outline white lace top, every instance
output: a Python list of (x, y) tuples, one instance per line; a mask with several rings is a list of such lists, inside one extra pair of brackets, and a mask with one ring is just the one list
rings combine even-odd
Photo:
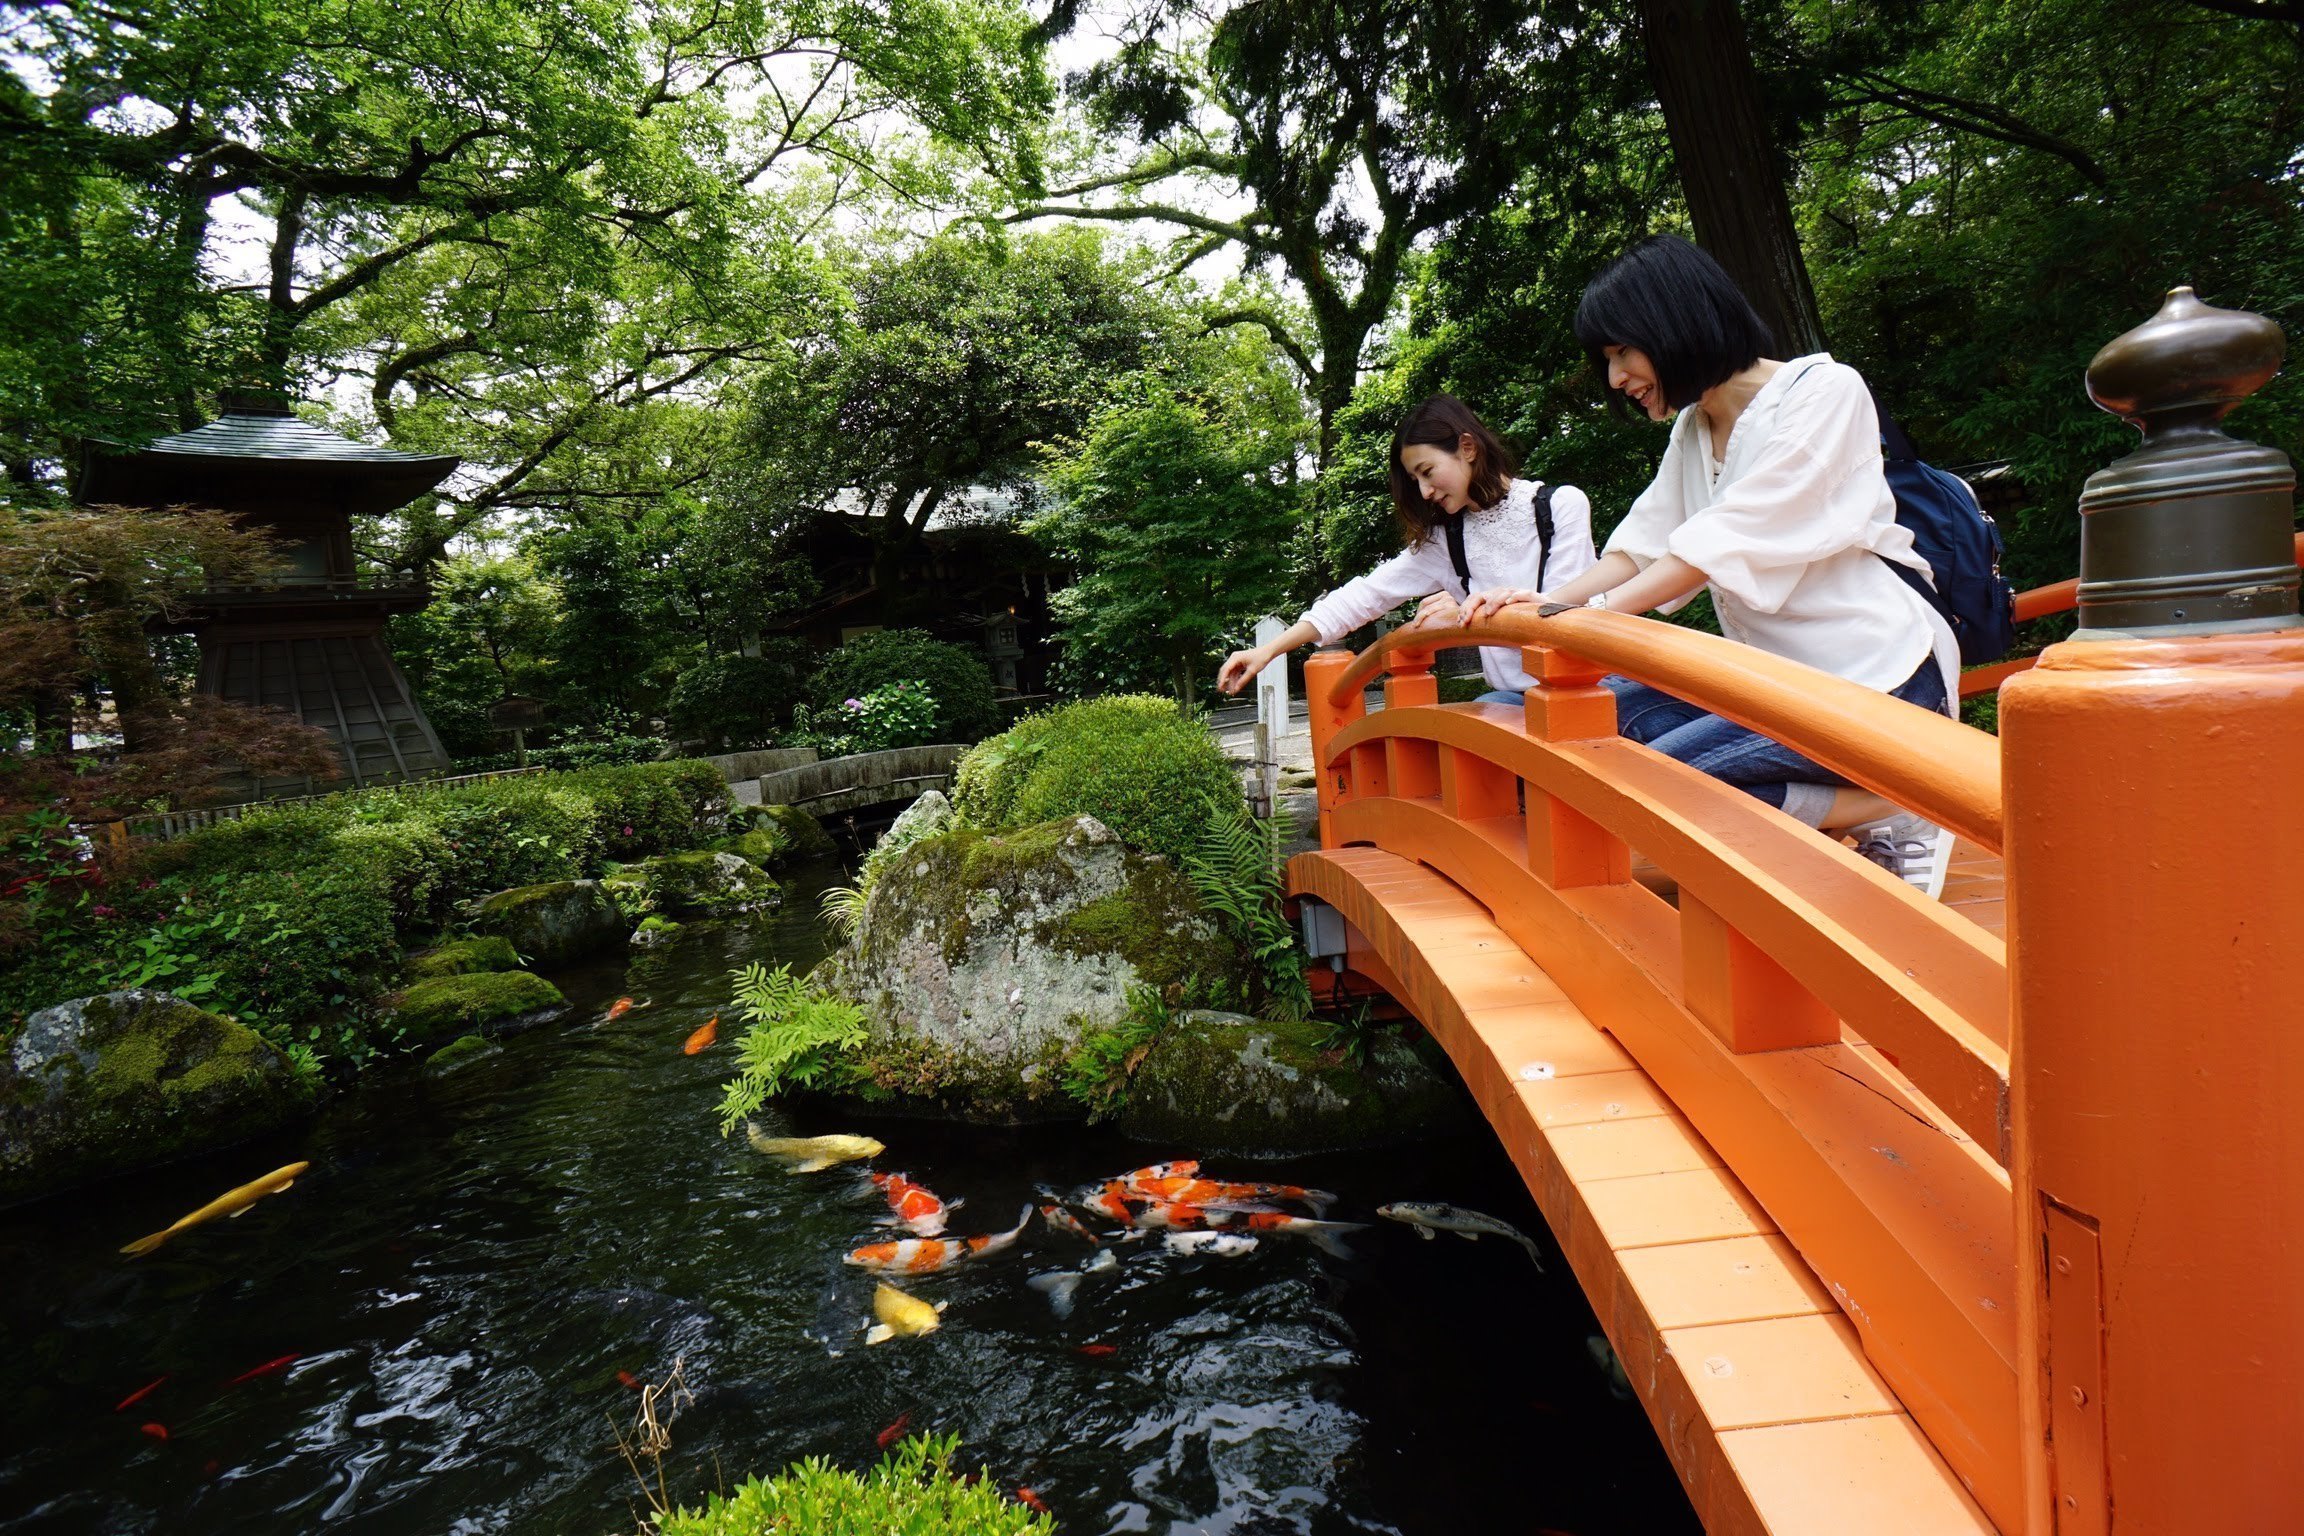
[[(1542, 482), (1523, 477), (1513, 481), (1495, 505), (1463, 512), (1464, 545), (1474, 591), (1507, 585), (1535, 589), (1562, 585), (1596, 564), (1587, 495), (1571, 485), (1556, 486), (1551, 499), (1555, 535), (1539, 579), (1539, 549), (1534, 516), (1534, 497)], [(1453, 567), (1444, 535), (1439, 530), (1374, 569), (1316, 600), (1302, 617), (1316, 626), (1322, 643), (1331, 643), (1405, 602), (1445, 590), (1461, 602), (1468, 594)], [(1535, 685), (1521, 667), (1516, 647), (1482, 647), (1482, 670), (1492, 688), (1519, 691)]]

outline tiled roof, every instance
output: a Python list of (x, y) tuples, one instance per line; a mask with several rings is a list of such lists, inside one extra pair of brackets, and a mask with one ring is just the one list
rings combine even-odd
[(452, 465), (454, 457), (421, 455), (365, 444), (289, 415), (228, 414), (194, 430), (157, 440), (149, 445), (146, 452), (284, 461), (315, 461), (413, 466), (437, 461)]

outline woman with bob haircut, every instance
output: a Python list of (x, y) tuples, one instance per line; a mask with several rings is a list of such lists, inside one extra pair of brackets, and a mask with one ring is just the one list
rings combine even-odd
[[(1424, 598), (1414, 624), (1437, 628), (1453, 622), (1473, 583), (1484, 592), (1530, 589), (1577, 579), (1595, 563), (1588, 497), (1574, 486), (1552, 486), (1548, 506), (1551, 530), (1548, 549), (1539, 531), (1541, 481), (1518, 477), (1514, 454), (1476, 414), (1452, 395), (1431, 395), (1409, 412), (1395, 432), (1390, 452), (1388, 486), (1404, 549), (1380, 566), (1317, 599), (1294, 626), (1266, 645), (1234, 651), (1219, 670), (1218, 689), (1237, 693), (1272, 660), (1315, 640), (1328, 645), (1411, 598)], [(1482, 647), (1481, 664), (1491, 691), (1482, 700), (1518, 704), (1534, 680), (1523, 671), (1518, 647)], [(1468, 582), (1459, 575), (1448, 534), (1450, 519), (1457, 519)]]
[[(1637, 614), (1675, 611), (1708, 586), (1725, 636), (1947, 714), (1959, 664), (1953, 634), (1938, 612), (1890, 569), (1890, 561), (1934, 578), (1901, 524), (1884, 474), (1879, 417), (1862, 375), (1824, 353), (1779, 362), (1765, 323), (1713, 257), (1675, 236), (1652, 236), (1611, 262), (1588, 283), (1575, 317), (1575, 333), (1623, 406), (1674, 425), (1660, 466), (1589, 571), (1540, 591), (1482, 594), (1465, 608), (1466, 623), (1511, 601), (1579, 603)], [(1781, 744), (1651, 687), (1613, 676), (1621, 734), (1745, 790), (1815, 828), (1854, 834), (1859, 853), (1935, 898), (1943, 888), (1952, 834), (1867, 792)]]

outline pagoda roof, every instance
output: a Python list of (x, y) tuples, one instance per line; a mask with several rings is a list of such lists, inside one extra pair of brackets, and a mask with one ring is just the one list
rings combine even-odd
[(241, 503), (306, 493), (343, 504), (349, 512), (387, 512), (432, 489), (460, 463), (454, 455), (421, 455), (363, 443), (279, 410), (240, 408), (191, 431), (164, 437), (137, 451), (106, 443), (91, 443), (79, 494), (82, 502), (150, 507), (180, 504), (217, 505), (229, 510)]

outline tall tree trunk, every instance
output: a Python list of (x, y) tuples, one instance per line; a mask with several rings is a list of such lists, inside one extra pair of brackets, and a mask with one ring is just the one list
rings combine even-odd
[(1750, 49), (1736, 0), (1641, 0), (1649, 66), (1698, 240), (1742, 288), (1774, 333), (1781, 357), (1823, 350), (1824, 340), (1815, 297), (1799, 244), (1779, 161), (1767, 137)]

